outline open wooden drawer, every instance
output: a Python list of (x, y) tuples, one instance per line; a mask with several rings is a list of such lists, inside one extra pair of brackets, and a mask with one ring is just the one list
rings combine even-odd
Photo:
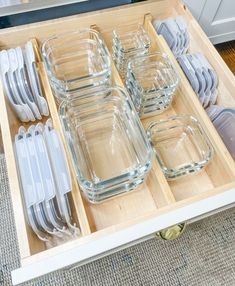
[[(171, 108), (155, 118), (163, 118), (173, 114), (191, 114), (199, 120), (211, 141), (215, 150), (215, 155), (212, 161), (205, 170), (196, 175), (184, 178), (171, 182), (167, 182), (157, 162), (154, 161), (153, 168), (143, 186), (134, 192), (113, 198), (103, 203), (95, 205), (90, 204), (83, 198), (78, 186), (73, 169), (70, 167), (73, 183), (73, 191), (70, 200), (74, 217), (81, 229), (82, 233), (81, 237), (52, 248), (47, 249), (44, 243), (38, 240), (26, 223), (22, 204), (19, 184), (14, 156), (14, 136), (21, 124), (12, 112), (5, 98), (0, 84), (0, 102), (1, 110), (0, 115), (2, 134), (7, 165), (17, 233), (21, 259), (21, 268), (12, 271), (12, 280), (15, 285), (62, 268), (72, 267), (78, 263), (86, 263), (91, 260), (153, 236), (158, 231), (176, 224), (196, 219), (229, 206), (235, 203), (235, 164), (209, 119), (163, 38), (156, 34), (151, 23), (152, 18), (157, 19), (163, 19), (170, 16), (183, 15), (188, 23), (190, 35), (190, 52), (199, 51), (203, 52), (217, 72), (220, 80), (218, 104), (226, 106), (234, 106), (235, 82), (234, 77), (191, 15), (180, 1), (173, 0), (146, 1), (146, 2), (62, 19), (4, 30), (0, 32), (0, 45), (2, 49), (23, 45), (29, 39), (36, 38), (39, 43), (53, 34), (97, 25), (110, 50), (111, 46), (111, 32), (116, 27), (128, 23), (143, 23), (150, 36), (152, 45), (152, 51), (159, 51), (167, 53), (173, 61), (181, 78), (181, 82)], [(49, 104), (50, 112), (55, 127), (62, 133), (56, 105), (39, 54), (38, 55), (38, 65), (45, 94)], [(121, 79), (113, 66), (113, 78), (114, 84), (122, 85)], [(154, 118), (149, 118), (141, 121), (146, 128)]]

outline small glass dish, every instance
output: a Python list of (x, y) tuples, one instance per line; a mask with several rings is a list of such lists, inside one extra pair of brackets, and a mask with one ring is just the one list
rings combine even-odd
[(181, 116), (172, 116), (165, 120), (161, 120), (154, 122), (152, 122), (148, 128), (147, 134), (150, 141), (155, 152), (156, 157), (167, 180), (174, 180), (186, 175), (197, 173), (206, 166), (213, 156), (214, 152), (213, 148), (207, 136), (198, 121), (192, 116), (183, 115)]
[(121, 27), (114, 30), (113, 31), (113, 43), (114, 45), (121, 54), (125, 54), (126, 53), (149, 49), (150, 45), (150, 40), (148, 34), (145, 30), (143, 26), (141, 25), (132, 24), (132, 25), (121, 26)]
[(133, 24), (129, 25), (123, 26), (113, 31), (112, 50), (112, 55), (116, 66), (120, 73), (123, 78), (125, 77), (127, 68), (128, 60), (133, 57), (137, 55), (142, 55), (148, 53), (150, 46), (150, 40), (148, 34), (142, 25)]
[(44, 60), (47, 73), (53, 89), (57, 91), (57, 94), (62, 94), (68, 92), (72, 92), (106, 83), (111, 84), (111, 64), (109, 52), (104, 42), (99, 33), (91, 29), (86, 29), (53, 36), (45, 41), (42, 46), (42, 53)]
[(60, 107), (60, 116), (63, 129), (68, 147), (80, 187), (83, 191), (90, 202), (95, 203), (102, 201), (115, 195), (133, 190), (143, 182), (152, 165), (152, 151), (146, 135), (141, 125), (140, 121), (132, 103), (128, 95), (124, 89), (117, 87), (113, 87), (86, 96), (82, 102), (79, 97), (74, 97), (67, 101), (63, 101)]
[[(132, 99), (139, 114), (141, 118), (154, 115), (162, 112), (169, 107), (172, 101), (177, 87), (179, 82), (179, 77), (169, 58), (165, 55), (157, 52), (155, 53), (144, 55), (134, 57), (129, 61), (126, 79), (126, 85), (131, 95)], [(146, 108), (151, 105), (150, 109)]]

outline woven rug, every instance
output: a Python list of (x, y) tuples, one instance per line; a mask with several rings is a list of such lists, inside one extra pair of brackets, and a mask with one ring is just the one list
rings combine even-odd
[[(167, 286), (221, 286), (235, 286), (235, 209), (230, 209), (196, 223), (188, 226), (184, 235), (177, 240), (170, 242), (159, 241), (154, 239), (148, 241), (111, 255), (81, 267), (68, 271), (59, 271), (43, 277), (32, 282), (24, 283), (24, 285), (47, 286), (66, 286), (70, 285), (93, 286), (123, 286), (127, 285), (140, 286), (148, 286), (152, 285)], [(20, 266), (15, 230), (4, 155), (0, 155), (0, 286), (12, 285), (11, 280), (10, 271)]]

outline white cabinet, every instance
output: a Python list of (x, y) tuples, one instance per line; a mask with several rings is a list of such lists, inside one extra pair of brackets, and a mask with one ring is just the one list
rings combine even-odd
[(206, 1), (207, 0), (200, 0), (194, 1), (196, 0), (184, 0), (185, 3), (190, 10), (191, 12), (198, 21), (199, 19), (200, 16)]
[(41, 1), (35, 0), (26, 0), (28, 1), (22, 0), (0, 0), (0, 16), (6, 16), (11, 15), (28, 12), (31, 11), (39, 10), (48, 8), (62, 6), (64, 5), (88, 1), (86, 0), (49, 0), (51, 1), (43, 0), (39, 0)]
[(184, 1), (194, 15), (197, 19), (204, 30), (214, 45), (215, 44), (227, 41), (235, 40), (235, 0), (197, 0), (199, 1), (191, 0), (186, 0)]

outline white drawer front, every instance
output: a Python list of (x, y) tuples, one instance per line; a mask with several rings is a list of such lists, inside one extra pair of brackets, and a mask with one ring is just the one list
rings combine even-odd
[(111, 250), (114, 252), (120, 250), (120, 249), (150, 238), (158, 231), (176, 224), (189, 221), (194, 219), (196, 220), (216, 210), (231, 206), (235, 203), (235, 189), (230, 190), (225, 192), (178, 209), (158, 217), (133, 226), (110, 235), (108, 235), (104, 238), (84, 244), (64, 252), (27, 266), (17, 269), (12, 272), (12, 276), (13, 286), (49, 273), (61, 269), (71, 266), (77, 263), (83, 264), (95, 259), (99, 258), (102, 253), (106, 252), (105, 255), (109, 254)]

